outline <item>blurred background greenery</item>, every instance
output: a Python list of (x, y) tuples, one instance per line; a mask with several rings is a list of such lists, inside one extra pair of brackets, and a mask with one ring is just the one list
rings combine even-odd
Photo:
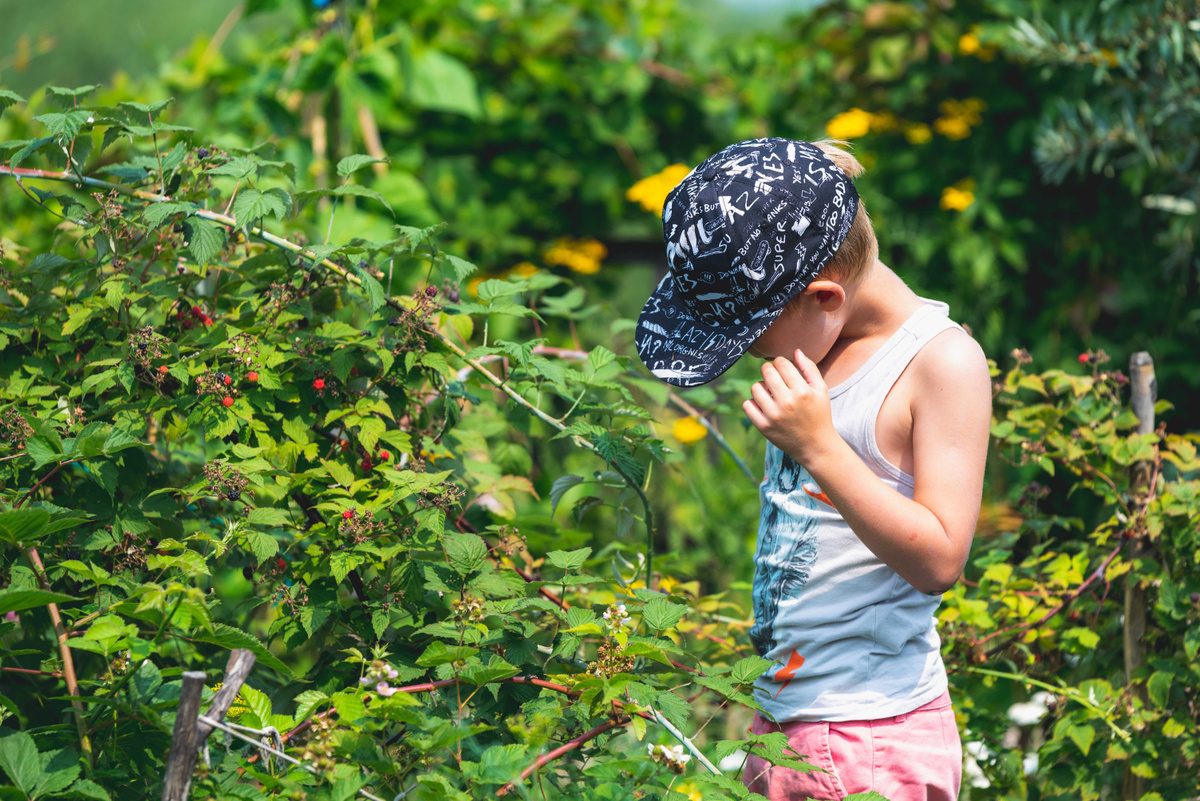
[[(394, 222), (425, 226), (444, 220), (443, 246), (481, 265), (483, 276), (551, 270), (589, 290), (558, 299), (575, 319), (543, 330), (548, 345), (573, 348), (602, 343), (632, 358), (632, 323), (663, 267), (658, 209), (667, 190), (690, 166), (732, 141), (763, 135), (846, 138), (868, 169), (858, 186), (880, 237), (882, 258), (923, 295), (944, 300), (1002, 367), (1016, 348), (1029, 349), (1037, 366), (1079, 371), (1078, 354), (1103, 348), (1122, 366), (1134, 350), (1149, 350), (1157, 361), (1160, 395), (1177, 407), (1165, 417), (1175, 430), (1200, 428), (1196, 249), (1200, 115), (1200, 25), (1194, 3), (1165, 0), (931, 0), (927, 2), (686, 2), (674, 0), (428, 0), (417, 2), (256, 0), (179, 4), (101, 2), (73, 5), (0, 2), (0, 84), (30, 95), (31, 115), (41, 112), (40, 86), (103, 83), (97, 103), (174, 97), (170, 121), (198, 130), (191, 146), (248, 147), (272, 143), (303, 169), (305, 186), (333, 184), (332, 165), (350, 152), (389, 156), (367, 180), (395, 209), (395, 219), (373, 202), (347, 203), (309, 235), (345, 241), (359, 235), (386, 239)], [(670, 471), (653, 485), (662, 527), (660, 546), (712, 589), (750, 578), (763, 440), (748, 430), (738, 407), (757, 371), (746, 362), (717, 383), (669, 400), (665, 386), (645, 376), (643, 401), (659, 410), (658, 429), (674, 449)], [(507, 470), (530, 474), (544, 495), (555, 477), (594, 467), (552, 443), (509, 441), (492, 449)], [(1008, 504), (1020, 477), (998, 462), (991, 473), (981, 535), (1012, 517)], [(20, 192), (0, 184), (0, 235), (18, 244), (35, 226)], [(748, 470), (687, 421), (688, 407), (710, 415)], [(0, 140), (29, 137), (28, 114), (0, 116)], [(120, 159), (96, 144), (85, 169), (101, 175)], [(625, 526), (595, 510), (587, 528), (622, 534)], [(493, 323), (500, 338), (529, 323), (506, 318)]]

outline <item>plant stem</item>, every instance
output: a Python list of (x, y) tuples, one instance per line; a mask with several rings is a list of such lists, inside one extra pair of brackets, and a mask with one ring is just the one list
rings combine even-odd
[(522, 782), (530, 775), (545, 765), (578, 748), (588, 741), (614, 728), (626, 725), (633, 719), (627, 716), (610, 720), (569, 741), (563, 745), (538, 758), (535, 762), (525, 768), (516, 780), (505, 785), (496, 793), (498, 797), (506, 796), (517, 782)]

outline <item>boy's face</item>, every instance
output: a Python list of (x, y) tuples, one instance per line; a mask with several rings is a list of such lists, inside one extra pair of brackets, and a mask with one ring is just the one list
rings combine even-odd
[(797, 347), (814, 362), (820, 363), (828, 353), (839, 336), (843, 321), (839, 312), (843, 307), (846, 291), (836, 282), (819, 280), (811, 283), (755, 342), (747, 351), (750, 355), (763, 359), (782, 357), (792, 361)]

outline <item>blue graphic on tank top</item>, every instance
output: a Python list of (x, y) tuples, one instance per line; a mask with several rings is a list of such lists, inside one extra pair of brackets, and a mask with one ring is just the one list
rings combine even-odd
[(751, 640), (759, 655), (764, 656), (776, 647), (775, 624), (781, 600), (798, 597), (807, 583), (818, 556), (817, 536), (818, 516), (807, 512), (816, 512), (819, 503), (828, 501), (818, 488), (815, 492), (807, 488), (816, 486), (810, 474), (789, 456), (773, 445), (768, 445), (765, 476), (761, 491), (762, 505), (760, 516), (752, 596), (755, 622), (750, 631)]

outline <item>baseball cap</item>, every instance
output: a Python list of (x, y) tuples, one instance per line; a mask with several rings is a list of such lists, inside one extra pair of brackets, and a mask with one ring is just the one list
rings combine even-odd
[(696, 166), (668, 195), (662, 212), (668, 271), (641, 311), (634, 339), (640, 357), (655, 376), (673, 385), (686, 388), (710, 382), (731, 367), (783, 311), (787, 303), (807, 287), (844, 241), (859, 207), (859, 198), (851, 180), (821, 149), (807, 142), (773, 137), (745, 141), (728, 146)]

